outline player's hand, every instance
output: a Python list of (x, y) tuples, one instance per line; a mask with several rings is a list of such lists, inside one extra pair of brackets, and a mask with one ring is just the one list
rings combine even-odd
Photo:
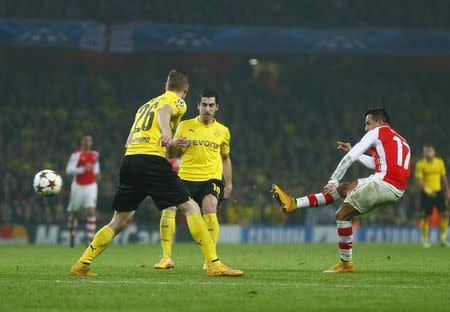
[(84, 172), (88, 172), (94, 169), (92, 168), (94, 167), (93, 164), (89, 164), (89, 163), (85, 166), (84, 167)]
[(436, 192), (435, 192), (430, 189), (426, 187), (425, 186), (424, 191), (428, 196), (429, 196), (433, 198), (436, 197)]
[(171, 146), (178, 148), (186, 148), (190, 146), (191, 145), (191, 141), (185, 137), (178, 137), (180, 138), (176, 138), (171, 141)]
[(158, 141), (160, 142), (160, 144), (164, 147), (169, 147), (172, 141), (172, 133), (171, 135), (170, 131), (165, 131), (163, 130), (161, 135)]
[(347, 153), (351, 150), (352, 147), (350, 143), (346, 142), (344, 142), (338, 141), (337, 144), (337, 149), (340, 151)]
[(339, 183), (340, 182), (331, 180), (324, 186), (324, 191), (326, 194), (331, 195), (337, 192), (337, 188)]
[(224, 188), (224, 198), (227, 199), (230, 197), (233, 189), (233, 186), (231, 184), (227, 184)]

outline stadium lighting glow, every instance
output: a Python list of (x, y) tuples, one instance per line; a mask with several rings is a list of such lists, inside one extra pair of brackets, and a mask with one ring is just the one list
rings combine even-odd
[(254, 58), (250, 58), (252, 59), (249, 59), (249, 63), (251, 66), (255, 66), (259, 63), (258, 59)]

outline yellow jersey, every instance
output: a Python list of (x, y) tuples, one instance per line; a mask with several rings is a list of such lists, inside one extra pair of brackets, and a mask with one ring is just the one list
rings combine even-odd
[(139, 108), (135, 116), (135, 119), (131, 129), (132, 137), (131, 141), (127, 147), (125, 155), (144, 154), (166, 157), (166, 147), (164, 147), (160, 144), (159, 139), (162, 133), (157, 114), (159, 110), (166, 104), (171, 106), (174, 112), (170, 121), (170, 126), (172, 130), (178, 125), (187, 108), (184, 100), (179, 97), (173, 91), (166, 91), (164, 94), (152, 99)]
[(174, 137), (185, 137), (191, 141), (191, 145), (187, 148), (182, 148), (181, 162), (179, 175), (183, 180), (194, 181), (206, 181), (212, 179), (222, 180), (223, 167), (222, 160), (222, 156), (227, 156), (230, 152), (230, 132), (228, 128), (215, 120), (209, 125), (200, 122), (198, 117), (181, 122), (176, 131)]
[(429, 189), (435, 192), (441, 191), (441, 177), (446, 174), (446, 170), (444, 162), (441, 158), (435, 156), (431, 162), (424, 158), (417, 162), (416, 166), (415, 175), (416, 178), (422, 180), (424, 184), (424, 187)]

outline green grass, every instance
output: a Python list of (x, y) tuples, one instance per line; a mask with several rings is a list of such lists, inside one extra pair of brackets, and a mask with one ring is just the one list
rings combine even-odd
[(63, 310), (84, 311), (215, 311), (383, 311), (450, 311), (450, 249), (435, 247), (427, 251), (416, 245), (376, 245), (356, 243), (354, 249), (357, 272), (353, 274), (326, 275), (320, 272), (337, 261), (337, 250), (335, 244), (237, 245), (222, 245), (219, 249), (222, 258), (234, 267), (245, 270), (245, 276), (241, 278), (208, 278), (202, 268), (202, 259), (196, 245), (188, 243), (177, 243), (174, 257), (178, 265), (174, 270), (158, 271), (152, 268), (153, 263), (159, 259), (160, 249), (155, 245), (113, 245), (91, 266), (100, 276), (93, 278), (72, 278), (67, 275), (69, 268), (82, 252), (82, 247), (73, 249), (63, 246), (0, 246), (0, 311), (59, 311)]

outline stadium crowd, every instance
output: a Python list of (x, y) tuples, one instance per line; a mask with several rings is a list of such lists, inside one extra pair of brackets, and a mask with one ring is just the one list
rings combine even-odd
[(385, 0), (375, 2), (356, 0), (336, 0), (306, 1), (286, 0), (282, 1), (254, 0), (235, 2), (216, 0), (204, 0), (196, 1), (195, 6), (190, 1), (168, 1), (158, 0), (150, 1), (132, 0), (125, 2), (117, 0), (82, 1), (76, 0), (42, 0), (38, 1), (16, 0), (0, 0), (0, 17), (18, 18), (93, 19), (109, 23), (127, 22), (132, 21), (165, 24), (252, 25), (291, 26), (314, 26), (327, 27), (331, 26), (354, 27), (362, 26), (377, 27), (397, 27), (401, 26), (414, 27), (448, 27), (450, 23), (450, 3), (446, 1), (423, 1), (415, 0), (394, 2)]
[[(450, 164), (450, 153), (445, 128), (449, 113), (446, 102), (450, 95), (447, 87), (448, 73), (420, 69), (420, 65), (401, 65), (397, 57), (388, 61), (375, 57), (303, 56), (284, 60), (289, 69), (277, 68), (277, 57), (270, 61), (272, 70), (262, 70), (248, 64), (247, 57), (233, 57), (229, 69), (219, 72), (198, 64), (190, 73), (192, 89), (187, 101), (189, 106), (187, 117), (196, 115), (196, 97), (205, 86), (217, 89), (221, 97), (221, 108), (217, 118), (229, 126), (232, 134), (232, 156), (234, 171), (234, 193), (232, 199), (225, 202), (220, 212), (223, 222), (244, 224), (265, 223), (327, 223), (333, 221), (333, 210), (328, 208), (312, 209), (287, 216), (278, 212), (269, 194), (270, 183), (277, 182), (296, 194), (321, 190), (341, 156), (335, 149), (335, 142), (340, 139), (355, 143), (363, 134), (364, 111), (370, 106), (385, 106), (391, 114), (392, 124), (411, 143), (414, 163), (421, 155), (421, 144), (432, 141), (446, 161)], [(30, 60), (34, 65), (4, 62), (0, 79), (2, 101), (0, 108), (0, 170), (3, 174), (0, 208), (0, 222), (49, 223), (64, 222), (70, 181), (70, 177), (64, 176), (65, 187), (61, 196), (48, 199), (35, 196), (31, 184), (33, 175), (41, 169), (50, 168), (63, 174), (70, 153), (78, 146), (83, 134), (93, 134), (95, 147), (100, 151), (102, 175), (99, 198), (99, 220), (110, 217), (110, 205), (118, 179), (118, 170), (124, 149), (124, 144), (136, 108), (150, 98), (162, 92), (165, 75), (169, 67), (166, 57), (156, 55), (153, 60), (138, 59), (131, 62), (115, 62), (107, 68), (95, 68), (92, 61), (80, 60), (68, 63), (51, 65)], [(398, 206), (381, 210), (362, 220), (368, 223), (411, 223), (417, 215), (415, 184), (411, 183), (408, 193)], [(137, 222), (159, 222), (158, 213), (149, 200), (138, 212)], [(370, 172), (355, 164), (349, 173), (352, 177), (365, 176)], [(39, 58), (39, 53), (30, 53), (29, 58)]]

